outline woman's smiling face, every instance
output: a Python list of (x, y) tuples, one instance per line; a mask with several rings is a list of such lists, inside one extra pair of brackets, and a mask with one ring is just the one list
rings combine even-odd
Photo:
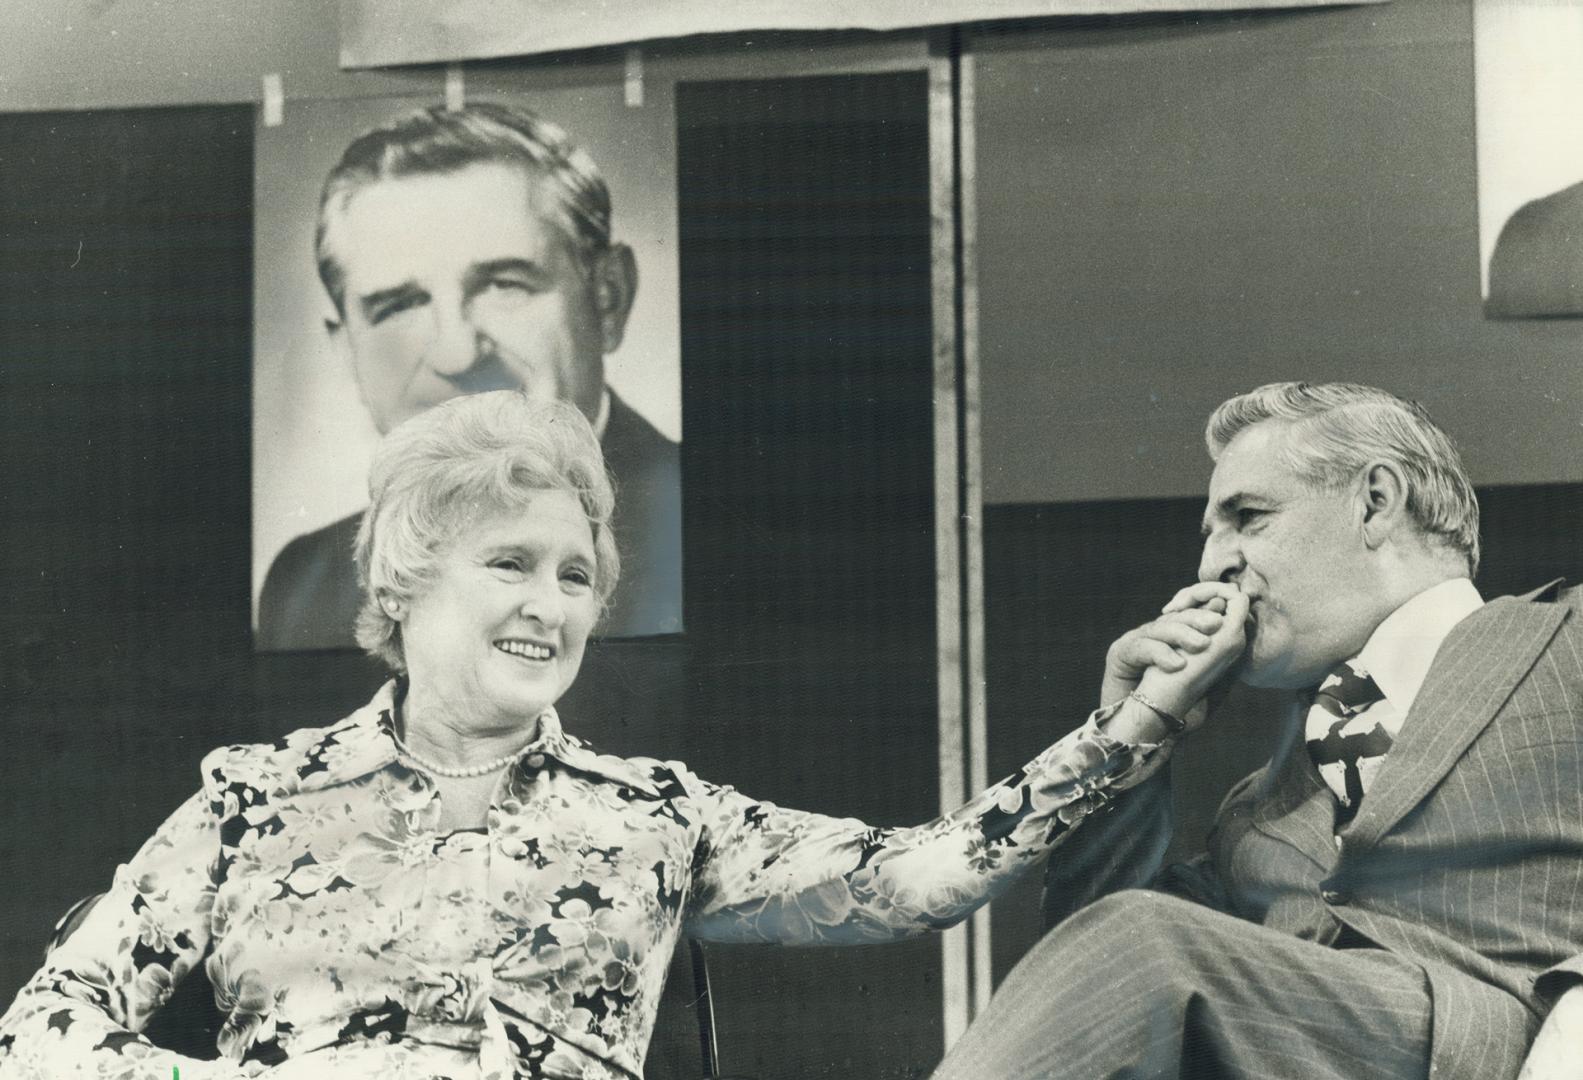
[(597, 565), (592, 527), (576, 495), (559, 489), (533, 492), (523, 507), (483, 516), (460, 533), (440, 554), (437, 578), (410, 602), (401, 619), (402, 644), (413, 692), (488, 731), (530, 722), (560, 698), (577, 676), (587, 639), (602, 608), (595, 586)]

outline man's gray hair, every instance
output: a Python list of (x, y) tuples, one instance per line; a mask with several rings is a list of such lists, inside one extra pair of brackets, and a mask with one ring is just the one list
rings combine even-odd
[(1473, 487), (1454, 445), (1421, 406), (1376, 388), (1350, 383), (1311, 384), (1300, 382), (1271, 383), (1223, 402), (1208, 419), (1204, 439), (1214, 460), (1243, 429), (1273, 419), (1291, 424), (1292, 436), (1284, 445), (1286, 464), (1311, 484), (1332, 489), (1349, 483), (1372, 461), (1387, 460), (1399, 467), (1406, 481), (1408, 513), (1424, 533), (1465, 556), (1470, 576), (1477, 572), (1480, 557), (1479, 510)]
[(455, 397), (413, 417), (390, 432), (378, 447), (369, 474), (370, 503), (356, 540), (355, 557), (363, 600), (356, 627), (356, 643), (398, 671), (406, 669), (399, 624), (383, 606), (386, 600), (409, 603), (435, 581), (447, 545), (478, 520), (524, 507), (535, 492), (561, 489), (577, 498), (589, 522), (595, 544), (594, 589), (601, 603), (607, 602), (619, 579), (620, 562), (611, 527), (615, 499), (597, 438), (584, 415), (568, 402), (536, 401), (517, 390), (499, 390)]
[(493, 103), (474, 103), (454, 112), (438, 106), (410, 111), (363, 133), (349, 145), (325, 182), (318, 210), (315, 253), (320, 277), (339, 314), (344, 318), (345, 274), (334, 253), (334, 223), (354, 194), (380, 181), (410, 177), (450, 174), (478, 164), (504, 164), (523, 168), (527, 182), (537, 184), (545, 197), (544, 212), (573, 244), (586, 271), (611, 245), (611, 203), (608, 187), (596, 164), (559, 126), (526, 109)]

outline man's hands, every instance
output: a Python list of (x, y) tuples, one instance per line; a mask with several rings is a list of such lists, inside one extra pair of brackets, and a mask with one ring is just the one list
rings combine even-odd
[(1207, 581), (1180, 590), (1164, 608), (1160, 617), (1123, 635), (1109, 648), (1100, 704), (1109, 705), (1135, 690), (1195, 728), (1203, 719), (1202, 710), (1194, 717), (1194, 709), (1239, 660), (1245, 648), (1248, 599), (1233, 585)]

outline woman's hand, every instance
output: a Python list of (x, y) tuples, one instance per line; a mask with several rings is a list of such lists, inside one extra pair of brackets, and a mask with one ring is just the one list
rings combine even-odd
[[(1231, 671), (1242, 658), (1246, 648), (1246, 624), (1249, 608), (1248, 597), (1234, 589), (1227, 594), (1222, 593), (1209, 596), (1202, 607), (1183, 606), (1183, 594), (1179, 593), (1160, 620), (1191, 620), (1199, 636), (1192, 640), (1193, 647), (1178, 650), (1182, 663), (1173, 670), (1153, 666), (1144, 673), (1138, 687), (1142, 694), (1176, 716), (1186, 718)], [(1200, 709), (1195, 721), (1189, 718), (1189, 727), (1195, 727), (1204, 720)]]
[(1108, 651), (1101, 705), (1117, 702), (1135, 689), (1174, 716), (1188, 720), (1190, 728), (1198, 726), (1189, 714), (1238, 661), (1245, 647), (1245, 624), (1248, 608), (1247, 598), (1233, 586), (1217, 582), (1193, 584), (1177, 593), (1164, 608), (1160, 617), (1121, 636)]

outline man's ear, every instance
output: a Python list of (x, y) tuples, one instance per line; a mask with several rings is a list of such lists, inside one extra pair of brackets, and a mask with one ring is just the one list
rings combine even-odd
[(1407, 518), (1408, 485), (1400, 467), (1393, 462), (1380, 460), (1370, 463), (1363, 475), (1360, 493), (1362, 508), (1362, 525), (1365, 542), (1371, 548), (1378, 548)]
[(601, 331), (603, 352), (607, 354), (616, 350), (622, 342), (626, 324), (634, 302), (638, 284), (638, 272), (634, 254), (627, 244), (615, 244), (598, 259), (594, 269), (595, 279), (593, 283)]

